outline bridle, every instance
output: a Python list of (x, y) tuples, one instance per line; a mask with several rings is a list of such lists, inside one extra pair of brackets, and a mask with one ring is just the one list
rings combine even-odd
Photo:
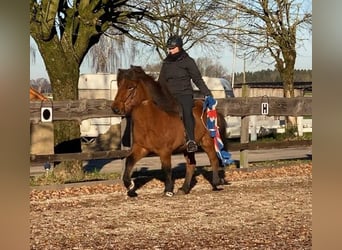
[(129, 103), (136, 95), (137, 91), (136, 88), (137, 90), (137, 85), (136, 85), (128, 90), (130, 91), (130, 92), (128, 96), (123, 100), (124, 106), (125, 107), (127, 106), (127, 102)]
[(137, 91), (136, 90), (137, 86), (133, 87), (131, 90), (130, 88), (130, 93), (129, 94), (124, 101), (125, 104), (126, 102), (129, 98), (132, 99), (135, 97)]

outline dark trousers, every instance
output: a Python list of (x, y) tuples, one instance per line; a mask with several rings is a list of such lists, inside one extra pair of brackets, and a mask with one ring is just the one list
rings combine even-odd
[(194, 129), (195, 123), (192, 111), (193, 105), (193, 95), (178, 95), (176, 96), (175, 96), (179, 104), (181, 105), (182, 109), (182, 118), (184, 125), (187, 137), (187, 140), (193, 140), (195, 139), (194, 134)]

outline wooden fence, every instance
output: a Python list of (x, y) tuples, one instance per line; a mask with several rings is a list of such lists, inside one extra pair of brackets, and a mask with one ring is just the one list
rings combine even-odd
[[(268, 116), (305, 116), (312, 115), (312, 97), (305, 97), (285, 98), (261, 96), (263, 97), (241, 97), (222, 99), (217, 99), (218, 103), (216, 109), (225, 116), (237, 116), (242, 118), (241, 138), (248, 138), (248, 118), (246, 123), (245, 121), (250, 115), (263, 115), (266, 109)], [(30, 120), (31, 124), (41, 123), (41, 109), (47, 107), (52, 110), (52, 121), (65, 120), (75, 120), (80, 121), (91, 118), (117, 117), (110, 108), (112, 100), (100, 99), (83, 99), (85, 100), (69, 101), (30, 101)], [(31, 154), (30, 157), (31, 162), (50, 162), (70, 160), (111, 159), (125, 158), (129, 151), (127, 150), (116, 150), (112, 151), (90, 152), (60, 154), (45, 154), (43, 155)], [(244, 151), (251, 148), (248, 142), (240, 140), (242, 142), (239, 146), (240, 151)], [(240, 159), (240, 166), (248, 165), (248, 160), (245, 153), (244, 159)]]

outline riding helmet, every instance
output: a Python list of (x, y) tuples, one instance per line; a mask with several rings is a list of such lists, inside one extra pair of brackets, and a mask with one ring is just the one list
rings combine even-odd
[(182, 48), (183, 44), (182, 38), (180, 36), (174, 35), (172, 36), (170, 36), (167, 41), (167, 47), (170, 48), (177, 47)]

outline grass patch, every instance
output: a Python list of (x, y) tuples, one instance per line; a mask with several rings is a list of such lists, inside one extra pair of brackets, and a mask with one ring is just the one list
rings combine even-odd
[(272, 167), (276, 167), (291, 166), (305, 164), (312, 164), (312, 159), (302, 159), (288, 160), (284, 159), (286, 160), (277, 160), (267, 161), (253, 162), (249, 163), (249, 167), (251, 168)]
[[(295, 130), (288, 130), (284, 133), (278, 133), (274, 132), (261, 137), (258, 136), (257, 141), (249, 141), (249, 143), (270, 142), (276, 142), (283, 141), (296, 140), (300, 141), (301, 140), (312, 140), (312, 132), (303, 133), (303, 136), (300, 136), (296, 135)], [(228, 142), (229, 143), (240, 143), (240, 138), (230, 138), (225, 140)]]
[(304, 133), (303, 132), (303, 136), (298, 136), (297, 133), (297, 129), (295, 128), (290, 128), (285, 130), (285, 133), (271, 133), (267, 135), (257, 139), (258, 142), (267, 142), (278, 141), (297, 140), (312, 140), (312, 132)]
[(30, 176), (30, 186), (41, 186), (59, 184), (75, 183), (79, 182), (96, 181), (111, 180), (115, 180), (120, 178), (120, 174), (118, 173), (101, 173), (97, 171), (91, 172), (86, 172), (82, 178), (71, 178), (63, 179), (55, 175), (53, 171), (49, 171), (44, 174), (37, 176)]

